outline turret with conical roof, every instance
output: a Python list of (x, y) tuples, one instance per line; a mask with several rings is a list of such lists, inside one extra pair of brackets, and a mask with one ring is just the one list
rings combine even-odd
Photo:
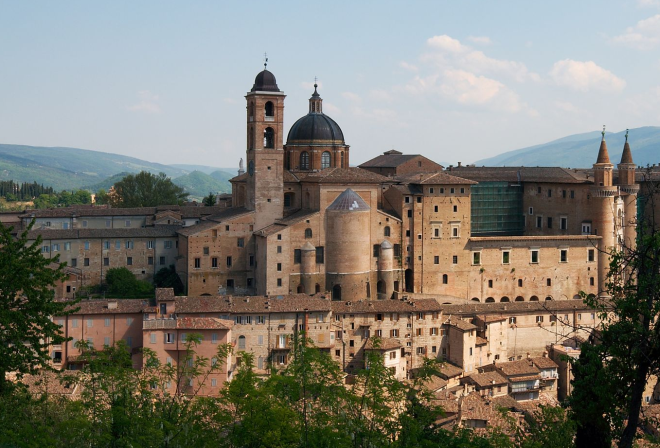
[[(628, 131), (626, 129), (625, 142), (621, 160), (617, 167), (618, 171), (619, 185), (627, 191), (627, 187), (631, 186), (636, 187), (635, 182), (635, 173), (636, 165), (634, 164), (631, 149), (628, 140)], [(637, 193), (637, 188), (633, 188), (635, 189), (634, 193)]]
[(612, 180), (613, 165), (610, 161), (605, 138), (605, 126), (603, 126), (602, 137), (596, 163), (593, 165), (594, 171), (595, 187), (610, 187), (613, 185)]
[(618, 177), (619, 189), (623, 202), (624, 213), (620, 223), (622, 227), (624, 249), (629, 250), (633, 249), (636, 243), (637, 233), (636, 219), (637, 213), (637, 196), (639, 188), (635, 181), (635, 176), (636, 166), (633, 161), (631, 149), (628, 140), (628, 130), (626, 130), (624, 149), (622, 154), (621, 161), (618, 165)]

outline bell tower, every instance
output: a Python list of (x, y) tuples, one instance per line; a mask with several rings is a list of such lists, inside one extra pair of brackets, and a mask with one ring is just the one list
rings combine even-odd
[(267, 57), (264, 64), (264, 70), (257, 75), (251, 91), (246, 94), (247, 110), (247, 123), (246, 156), (248, 177), (247, 182), (246, 201), (245, 205), (247, 209), (255, 211), (255, 231), (264, 227), (283, 217), (283, 114), (285, 94), (278, 88), (275, 77), (267, 68)]

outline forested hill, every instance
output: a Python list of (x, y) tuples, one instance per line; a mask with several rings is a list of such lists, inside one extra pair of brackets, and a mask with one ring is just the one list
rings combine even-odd
[[(76, 148), (58, 147), (43, 147), (7, 144), (0, 144), (0, 180), (43, 184), (46, 187), (53, 187), (56, 191), (71, 190), (100, 185), (107, 187), (127, 174), (147, 171), (156, 174), (162, 172), (174, 179), (191, 174), (194, 170), (185, 165), (180, 167), (161, 164), (121, 155)], [(219, 169), (214, 167), (194, 166), (210, 173), (215, 173)], [(220, 181), (225, 188), (229, 188), (229, 183)]]
[[(503, 153), (497, 156), (477, 161), (474, 165), (481, 166), (554, 166), (576, 168), (589, 168), (595, 163), (602, 135), (600, 131), (594, 131), (588, 133), (576, 134), (546, 143)], [(629, 130), (629, 141), (631, 148), (634, 162), (640, 167), (660, 163), (660, 127), (641, 127)], [(616, 165), (620, 160), (625, 140), (625, 131), (605, 134), (611, 162)]]

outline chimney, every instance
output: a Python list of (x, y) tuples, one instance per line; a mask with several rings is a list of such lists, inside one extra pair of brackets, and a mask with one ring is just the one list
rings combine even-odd
[(461, 167), (462, 166), (462, 162), (459, 161), (458, 163), (458, 167)]
[(115, 301), (108, 301), (107, 308), (110, 309), (117, 309), (118, 305), (118, 303), (115, 299)]

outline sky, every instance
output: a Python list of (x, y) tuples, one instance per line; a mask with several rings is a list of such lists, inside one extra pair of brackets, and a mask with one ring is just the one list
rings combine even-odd
[(339, 124), (351, 149), (351, 164), (357, 165), (390, 149), (426, 156), (444, 164), (466, 163), (573, 134), (603, 129), (614, 132), (629, 128), (660, 125), (660, 0), (582, 1), (340, 1), (106, 1), (26, 1), (0, 0), (0, 143), (45, 146), (66, 146), (129, 155), (154, 162), (234, 167), (245, 152), (245, 97), (268, 54), (268, 66), (285, 94), (285, 130), (306, 113), (316, 76), (325, 112)]

